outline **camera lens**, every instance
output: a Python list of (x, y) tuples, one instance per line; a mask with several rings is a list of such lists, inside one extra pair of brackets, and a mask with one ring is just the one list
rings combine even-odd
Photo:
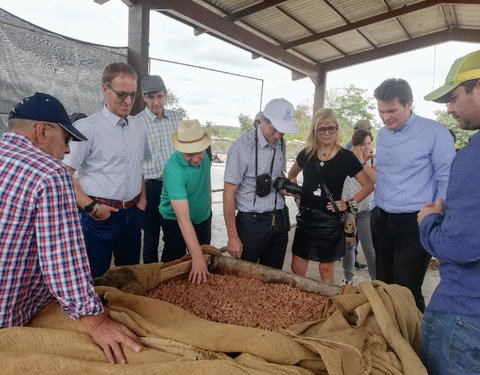
[(284, 177), (279, 177), (275, 180), (274, 185), (274, 187), (278, 190), (280, 190), (285, 189), (288, 193), (293, 194), (298, 194), (298, 195), (302, 193), (302, 187), (292, 182), (286, 178)]

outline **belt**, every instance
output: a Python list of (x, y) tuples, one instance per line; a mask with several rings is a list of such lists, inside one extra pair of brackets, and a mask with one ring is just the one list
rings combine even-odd
[(163, 182), (163, 178), (159, 178), (157, 179), (148, 179), (144, 182), (149, 183), (161, 183)]
[(111, 200), (102, 198), (94, 197), (92, 197), (93, 200), (106, 205), (117, 208), (128, 208), (135, 207), (137, 204), (137, 199), (132, 200), (128, 201)]
[[(269, 216), (273, 215), (274, 211), (262, 212), (245, 212), (239, 211), (238, 214), (250, 216)], [(280, 210), (276, 210), (276, 213), (282, 213), (283, 211), (283, 209), (278, 209)]]

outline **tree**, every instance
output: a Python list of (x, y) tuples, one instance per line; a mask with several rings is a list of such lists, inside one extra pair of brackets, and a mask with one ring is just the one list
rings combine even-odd
[(312, 117), (311, 112), (312, 114), (312, 107), (307, 101), (299, 104), (296, 108), (294, 114), (294, 121), (298, 129), (298, 133), (294, 134), (285, 134), (284, 138), (286, 141), (296, 139), (305, 141), (309, 130), (311, 125)]
[(188, 119), (188, 115), (186, 110), (182, 107), (181, 107), (179, 103), (179, 99), (173, 91), (169, 90), (168, 91), (167, 100), (166, 98), (165, 106), (170, 109), (176, 111), (180, 113), (183, 119)]
[(449, 130), (453, 131), (456, 137), (456, 141), (455, 144), (456, 148), (461, 148), (465, 147), (468, 143), (469, 139), (474, 135), (476, 131), (466, 130), (460, 129), (456, 120), (445, 110), (435, 110), (434, 115), (436, 116), (436, 120), (446, 126)]
[(240, 129), (242, 134), (248, 131), (253, 128), (253, 121), (248, 115), (244, 115), (242, 112), (239, 116), (238, 114), (238, 120), (240, 124)]

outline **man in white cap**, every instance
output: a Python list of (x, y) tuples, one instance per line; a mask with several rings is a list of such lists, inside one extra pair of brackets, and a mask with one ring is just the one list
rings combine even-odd
[(211, 137), (201, 126), (198, 120), (185, 120), (179, 123), (178, 131), (174, 132), (171, 137), (172, 143), (176, 150), (166, 163), (163, 174), (164, 180), (160, 206), (160, 213), (162, 217), (165, 243), (161, 258), (161, 262), (168, 262), (184, 257), (187, 248), (192, 257), (192, 269), (188, 279), (193, 283), (206, 282), (208, 273), (207, 268), (200, 245), (210, 244), (211, 236), (211, 180), (210, 176), (211, 162), (206, 150), (211, 145)]
[(136, 116), (144, 125), (146, 130), (150, 150), (152, 155), (151, 159), (144, 162), (143, 167), (143, 171), (145, 182), (147, 205), (145, 212), (145, 219), (143, 243), (143, 259), (144, 263), (153, 263), (159, 261), (158, 251), (161, 227), (161, 216), (159, 212), (160, 198), (162, 193), (163, 181), (163, 171), (165, 164), (174, 151), (171, 141), (171, 136), (177, 129), (182, 118), (181, 113), (164, 108), (167, 97), (167, 90), (164, 82), (160, 76), (156, 75), (148, 75), (143, 78), (141, 83), (143, 98), (146, 104), (146, 108)]
[[(418, 219), (422, 244), (429, 253), (441, 261), (440, 270), (441, 281), (434, 292), (423, 317), (420, 355), (430, 375), (447, 374), (471, 375), (480, 373), (479, 351), (480, 343), (480, 238), (477, 225), (480, 221), (480, 199), (478, 192), (480, 177), (478, 170), (478, 162), (480, 158), (480, 135), (477, 131), (470, 140), (469, 144), (457, 153), (452, 163), (445, 202), (440, 198), (434, 203), (427, 203), (419, 212)], [(425, 100), (432, 100), (439, 103), (449, 103), (448, 111), (458, 123), (461, 129), (470, 130), (480, 130), (480, 51), (476, 51), (456, 60), (449, 71), (444, 85), (426, 96)]]
[[(230, 254), (234, 257), (276, 268), (282, 270), (288, 239), (289, 223), (287, 219), (288, 214), (283, 195), (274, 188), (274, 181), (279, 177), (283, 176), (286, 169), (286, 151), (283, 137), (284, 133), (297, 133), (297, 127), (293, 121), (294, 109), (293, 104), (282, 98), (272, 100), (266, 105), (262, 115), (260, 126), (249, 131), (237, 139), (231, 146), (228, 153), (225, 171), (223, 200), (224, 204), (224, 216), (227, 228), (228, 240), (227, 248)], [(235, 210), (239, 211), (235, 217)]]
[(95, 291), (91, 276), (71, 178), (65, 166), (60, 160), (69, 153), (72, 141), (87, 141), (86, 137), (73, 126), (62, 104), (53, 96), (39, 92), (18, 102), (10, 113), (8, 123), (9, 131), (0, 138), (0, 328), (26, 325), (32, 317), (51, 301), (57, 299), (62, 309), (71, 319), (80, 321), (111, 363), (127, 363), (121, 345), (122, 344), (137, 352), (141, 350), (142, 345), (134, 333), (124, 326), (110, 319)]

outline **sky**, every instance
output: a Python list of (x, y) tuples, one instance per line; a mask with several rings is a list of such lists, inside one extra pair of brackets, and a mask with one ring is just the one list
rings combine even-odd
[[(169, 90), (179, 99), (179, 104), (186, 110), (190, 119), (198, 119), (203, 125), (208, 121), (218, 125), (238, 125), (238, 115), (243, 114), (252, 117), (272, 98), (284, 97), (295, 106), (307, 103), (313, 105), (314, 83), (308, 78), (292, 81), (290, 70), (261, 58), (253, 60), (249, 52), (207, 35), (194, 36), (192, 28), (157, 12), (151, 12), (150, 21), (150, 74), (160, 74)], [(434, 118), (434, 110), (445, 109), (445, 105), (424, 101), (423, 97), (432, 90), (442, 85), (450, 67), (454, 60), (480, 48), (480, 44), (450, 42), (329, 72), (327, 76), (327, 91), (352, 85), (366, 90), (367, 97), (373, 97), (373, 91), (384, 79), (394, 77), (406, 79), (411, 85), (414, 96), (414, 109), (419, 115)], [(51, 31), (88, 42), (113, 46), (126, 46), (128, 42), (128, 7), (119, 0), (111, 0), (101, 6), (92, 0), (0, 0), (0, 7), (18, 17)], [(198, 66), (233, 73), (234, 75), (183, 66), (178, 63)], [(155, 59), (177, 62), (177, 64), (161, 61)], [(376, 121), (381, 124), (377, 114)]]

